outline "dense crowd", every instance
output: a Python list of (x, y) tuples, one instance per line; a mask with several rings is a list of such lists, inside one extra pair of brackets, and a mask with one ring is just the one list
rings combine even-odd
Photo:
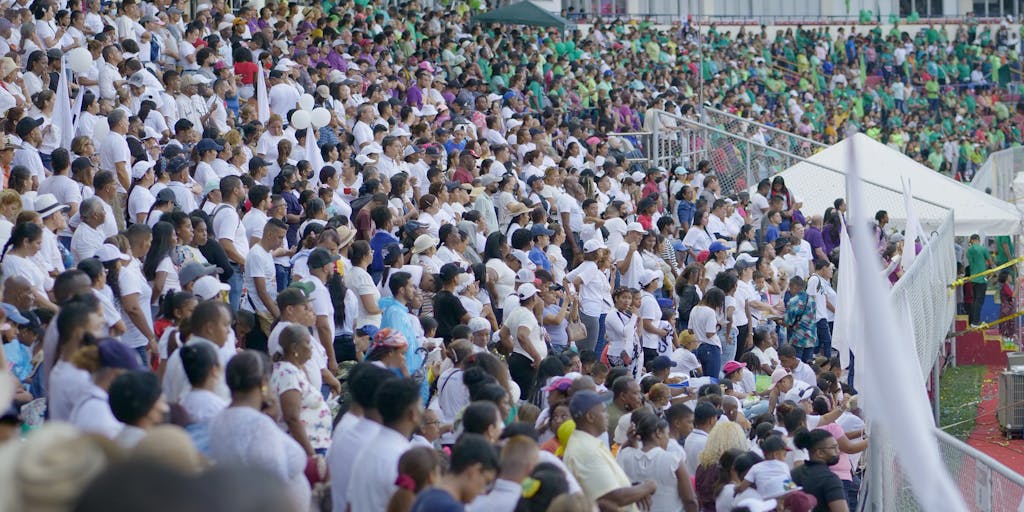
[[(337, 511), (856, 510), (866, 438), (852, 375), (830, 344), (837, 299), (834, 283), (846, 205), (841, 198), (826, 212), (807, 212), (781, 177), (756, 183), (756, 193), (725, 194), (709, 161), (666, 169), (629, 163), (638, 141), (612, 134), (648, 127), (650, 107), (693, 117), (697, 100), (829, 143), (851, 123), (942, 171), (967, 176), (986, 152), (1019, 143), (1018, 117), (998, 77), (1017, 69), (1020, 39), (1005, 27), (965, 26), (851, 36), (825, 30), (733, 34), (678, 25), (662, 31), (618, 21), (579, 31), (471, 24), (472, 8), (460, 2), (445, 10), (339, 2), (228, 6), (221, 0), (189, 6), (168, 0), (70, 3), (15, 2), (0, 19), (0, 36), (11, 50), (0, 60), (0, 273), (0, 364), (13, 378), (0, 378), (0, 437), (0, 510), (332, 510)], [(903, 240), (879, 211), (873, 227), (890, 281), (900, 280)], [(968, 275), (992, 266), (993, 257), (978, 239), (965, 251)], [(1009, 238), (996, 239), (995, 264), (1014, 257)], [(1000, 276), (1001, 290), (1012, 304), (1012, 280)], [(980, 303), (971, 301), (971, 323), (980, 323)], [(752, 133), (771, 146), (791, 140)]]

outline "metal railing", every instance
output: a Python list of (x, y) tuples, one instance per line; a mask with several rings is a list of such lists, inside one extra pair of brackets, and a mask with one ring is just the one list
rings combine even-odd
[(704, 107), (702, 111), (702, 121), (707, 124), (738, 135), (747, 134), (752, 138), (756, 132), (761, 132), (768, 144), (773, 147), (784, 150), (802, 157), (809, 157), (828, 146), (824, 143), (770, 126), (751, 119), (741, 117), (734, 114), (710, 107)]

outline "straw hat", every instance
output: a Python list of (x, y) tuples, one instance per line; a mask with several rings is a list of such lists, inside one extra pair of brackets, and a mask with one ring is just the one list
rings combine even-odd
[(340, 237), (339, 247), (343, 247), (351, 243), (354, 238), (357, 232), (352, 228), (348, 226), (339, 226), (336, 230)]
[(532, 210), (527, 206), (520, 202), (513, 202), (508, 205), (509, 215), (513, 217), (530, 212)]

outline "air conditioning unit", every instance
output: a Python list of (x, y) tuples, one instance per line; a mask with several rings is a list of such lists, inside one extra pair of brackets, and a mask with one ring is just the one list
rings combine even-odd
[(997, 412), (997, 419), (1001, 429), (1008, 438), (1018, 435), (1024, 435), (1024, 372), (1002, 372), (999, 377), (999, 400)]
[(1011, 371), (1024, 371), (1024, 352), (1007, 352), (1007, 369)]

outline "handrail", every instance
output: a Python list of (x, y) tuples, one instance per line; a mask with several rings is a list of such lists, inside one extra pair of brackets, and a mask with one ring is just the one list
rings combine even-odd
[(933, 431), (937, 438), (949, 444), (954, 446), (962, 452), (993, 470), (1008, 480), (1021, 487), (1024, 487), (1024, 476), (1014, 472), (1007, 467), (990, 456), (973, 447), (936, 427)]
[(770, 132), (792, 138), (819, 148), (826, 148), (827, 145), (818, 141), (790, 132), (766, 125), (755, 120), (746, 118), (711, 107), (704, 107), (704, 112), (710, 112), (716, 115), (720, 115), (731, 119), (753, 125)]

